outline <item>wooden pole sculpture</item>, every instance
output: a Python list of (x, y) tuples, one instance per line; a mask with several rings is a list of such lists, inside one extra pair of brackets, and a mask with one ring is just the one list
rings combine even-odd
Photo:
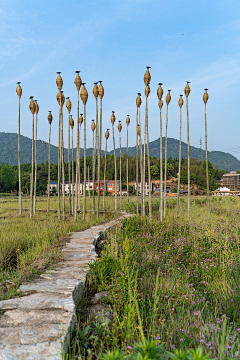
[(105, 160), (104, 175), (104, 184), (103, 199), (103, 211), (105, 211), (105, 199), (106, 183), (106, 172), (107, 156), (107, 141), (109, 137), (109, 129), (107, 129), (107, 131), (105, 133), (106, 144), (105, 155)]
[(88, 98), (88, 93), (85, 87), (85, 83), (83, 83), (82, 85), (81, 94), (80, 92), (81, 99), (84, 105), (84, 191), (83, 210), (83, 221), (85, 221), (86, 211), (86, 105)]
[(96, 138), (95, 131), (96, 127), (93, 119), (92, 122), (91, 127), (93, 134), (93, 153), (92, 170), (92, 177), (93, 185), (92, 202), (92, 212), (94, 215), (95, 211), (95, 178), (95, 162), (96, 152), (94, 142), (96, 145)]
[(138, 93), (138, 95), (136, 99), (137, 110), (136, 121), (136, 209), (137, 215), (139, 212), (139, 199), (138, 194), (139, 196), (138, 183), (138, 129), (138, 112), (140, 111), (140, 107), (142, 102), (141, 97), (141, 93)]
[(72, 130), (72, 215), (74, 215), (74, 190), (75, 186), (74, 183), (75, 185), (74, 178), (74, 161), (73, 144), (73, 133), (74, 121), (72, 117), (72, 114), (70, 117), (69, 123), (70, 121), (70, 126)]
[[(96, 172), (95, 174), (96, 162), (96, 152), (98, 148), (98, 163), (99, 161), (99, 133), (98, 114), (98, 96), (99, 94), (97, 82), (94, 83), (93, 94), (94, 95), (96, 102), (96, 125), (94, 125), (96, 129), (95, 143), (94, 150), (94, 182), (93, 201), (93, 214), (95, 214), (95, 180)], [(100, 188), (99, 177), (97, 181), (98, 186), (97, 199), (97, 217), (99, 217), (99, 200)]]
[(167, 183), (167, 137), (168, 119), (168, 106), (171, 100), (170, 90), (168, 90), (168, 93), (166, 97), (167, 108), (166, 121), (166, 127), (165, 144), (165, 166), (164, 183), (164, 219), (166, 216), (166, 201)]
[(120, 152), (120, 210), (122, 210), (122, 186), (121, 177), (122, 179), (121, 170), (121, 132), (122, 128), (121, 121), (119, 121), (118, 126), (119, 136)]
[(114, 111), (112, 111), (111, 119), (112, 127), (113, 138), (114, 152), (114, 156), (115, 172), (115, 211), (117, 211), (117, 173), (116, 156), (115, 146), (114, 129), (114, 125), (116, 117), (115, 116)]
[(65, 100), (65, 96), (63, 95), (63, 91), (61, 91), (62, 95), (61, 100), (61, 152), (62, 170), (62, 184), (63, 202), (63, 220), (67, 219), (66, 218), (65, 211), (65, 173), (64, 156), (64, 152), (63, 135), (63, 107)]
[(37, 102), (37, 100), (35, 100), (35, 109), (36, 119), (35, 136), (35, 170), (34, 187), (34, 202), (33, 213), (35, 216), (36, 212), (36, 191), (37, 173), (37, 117), (39, 110), (39, 106)]
[(89, 203), (90, 205), (90, 177), (89, 164), (88, 166), (88, 189)]
[[(143, 185), (143, 172), (142, 155), (142, 148), (141, 131), (141, 126), (142, 125), (138, 124), (137, 129), (137, 133), (139, 138), (140, 156), (140, 165), (141, 189), (141, 216), (143, 216), (143, 193), (145, 190), (144, 186)], [(140, 113), (140, 107), (139, 109), (139, 115)], [(140, 121), (140, 116), (139, 118), (139, 123)]]
[(49, 213), (50, 207), (50, 149), (51, 143), (50, 145), (51, 133), (51, 128), (52, 118), (53, 118), (50, 110), (48, 115), (49, 129), (49, 151), (48, 168), (48, 200), (47, 209), (47, 213)]
[(21, 169), (20, 152), (20, 101), (22, 93), (22, 89), (20, 85), (20, 81), (19, 83), (18, 81), (16, 91), (19, 98), (18, 118), (18, 168), (19, 186), (19, 216), (22, 216), (22, 199), (21, 182)]
[(157, 94), (159, 101), (158, 103), (160, 111), (160, 177), (159, 196), (159, 210), (160, 220), (162, 223), (163, 219), (163, 177), (162, 158), (162, 112), (163, 102), (162, 98), (163, 94), (162, 83), (159, 83), (159, 88), (158, 86)]
[(70, 157), (70, 117), (71, 107), (72, 105), (70, 100), (68, 96), (66, 99), (67, 99), (66, 106), (69, 113), (68, 130), (68, 166), (69, 184), (69, 215), (71, 215), (71, 174)]
[(184, 91), (185, 91), (186, 98), (187, 114), (187, 127), (188, 145), (188, 221), (190, 218), (190, 148), (189, 131), (189, 120), (188, 103), (188, 97), (190, 93), (190, 88), (189, 83), (187, 80), (187, 84)]
[[(127, 172), (126, 170), (127, 174), (127, 197), (128, 207), (129, 205), (129, 186), (128, 171), (129, 171), (128, 164), (128, 127), (130, 123), (130, 118), (128, 114), (126, 119), (127, 129), (127, 157), (126, 168)], [(105, 135), (106, 137), (106, 134)]]
[[(147, 145), (148, 165), (148, 174), (149, 194), (149, 220), (151, 224), (152, 218), (152, 209), (151, 190), (151, 180), (150, 163), (150, 159), (149, 142), (148, 123), (148, 97), (150, 93), (150, 87), (149, 85), (151, 80), (151, 76), (149, 70), (150, 66), (149, 68), (148, 66), (144, 76), (145, 89), (146, 103), (146, 115), (145, 119), (146, 125), (146, 130)], [(145, 189), (145, 182), (144, 184), (144, 191)]]
[(77, 221), (77, 212), (78, 194), (78, 178), (79, 160), (79, 148), (78, 150), (79, 144), (79, 93), (82, 83), (79, 73), (81, 71), (76, 71), (76, 77), (74, 82), (76, 86), (78, 94), (77, 111), (77, 144), (76, 163), (76, 173), (75, 192), (75, 207), (74, 216), (74, 220)]
[(178, 104), (180, 108), (180, 131), (179, 148), (179, 163), (178, 180), (177, 198), (177, 212), (176, 216), (178, 217), (179, 209), (179, 204), (180, 188), (181, 170), (181, 141), (182, 123), (182, 111), (183, 101), (182, 96), (184, 95), (180, 95), (180, 97), (178, 103)]
[(34, 118), (35, 108), (35, 104), (33, 100), (33, 95), (32, 97), (31, 95), (30, 100), (29, 108), (33, 116), (32, 125), (32, 166), (31, 170), (30, 187), (30, 218), (32, 218), (33, 214), (33, 180), (34, 162)]
[(79, 117), (79, 121), (78, 125), (79, 127), (79, 141), (78, 145), (79, 151), (78, 149), (79, 153), (79, 159), (78, 176), (78, 201), (79, 211), (80, 209), (80, 194), (81, 182), (80, 165), (81, 154), (80, 153), (81, 134), (81, 126), (83, 122), (83, 114), (81, 113)]
[(61, 98), (62, 100), (61, 91), (63, 83), (62, 76), (61, 78), (60, 72), (57, 72), (58, 75), (56, 81), (57, 86), (59, 90), (58, 94), (57, 95), (57, 100), (59, 104), (59, 123), (58, 150), (58, 217), (59, 221), (61, 219), (60, 200), (60, 175), (61, 157), (61, 136), (60, 132), (61, 124)]
[(209, 181), (208, 164), (207, 146), (207, 125), (206, 108), (207, 102), (209, 98), (209, 96), (207, 90), (209, 89), (205, 89), (204, 88), (205, 92), (203, 96), (203, 100), (205, 105), (205, 142), (206, 160), (206, 170), (207, 188), (207, 202), (208, 212), (208, 216), (210, 216), (210, 206), (209, 189)]
[(102, 101), (104, 94), (104, 89), (102, 83), (102, 81), (99, 81), (100, 85), (98, 87), (98, 91), (100, 99), (100, 116), (99, 133), (99, 141), (98, 162), (98, 206), (97, 210), (99, 214), (100, 198), (100, 171), (101, 155), (102, 137)]

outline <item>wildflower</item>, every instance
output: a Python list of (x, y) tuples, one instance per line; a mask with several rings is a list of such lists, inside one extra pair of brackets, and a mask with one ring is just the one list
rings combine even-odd
[(127, 349), (133, 350), (131, 349), (133, 348), (129, 345), (128, 347), (127, 345)]
[(160, 340), (160, 336), (156, 336), (156, 340)]
[(232, 348), (230, 344), (228, 347), (230, 350)]
[(180, 338), (180, 343), (183, 343), (184, 339), (183, 341), (183, 338)]
[(197, 316), (198, 316), (198, 311), (194, 312), (194, 315)]
[(202, 337), (200, 340), (201, 343), (204, 343), (205, 341)]

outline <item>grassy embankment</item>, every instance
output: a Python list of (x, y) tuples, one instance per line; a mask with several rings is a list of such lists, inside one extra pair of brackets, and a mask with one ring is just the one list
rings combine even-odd
[[(31, 221), (29, 217), (29, 211), (23, 211), (23, 217), (18, 217), (18, 199), (4, 196), (0, 198), (0, 296), (0, 300), (13, 297), (17, 295), (17, 289), (21, 283), (34, 277), (61, 260), (62, 256), (62, 249), (68, 238), (62, 238), (69, 232), (76, 231), (80, 231), (97, 224), (105, 222), (117, 215), (109, 212), (100, 215), (99, 219), (90, 212), (87, 213), (85, 224), (82, 220), (82, 214), (78, 213), (78, 221), (75, 223), (72, 216), (68, 216), (68, 197), (66, 200), (66, 221), (58, 221), (57, 212), (50, 212), (49, 215), (44, 211), (38, 211)], [(47, 209), (47, 201), (46, 197), (39, 197), (37, 200), (37, 209)], [(114, 201), (113, 197), (106, 197), (105, 201), (107, 210), (114, 208)], [(57, 197), (51, 197), (51, 209), (57, 209)], [(23, 208), (29, 208), (29, 198), (23, 198)], [(87, 199), (87, 209), (91, 210), (92, 204), (92, 199)], [(82, 207), (82, 197), (81, 199), (81, 209)]]
[[(89, 300), (93, 294), (106, 290), (108, 295), (103, 298), (103, 303), (111, 306), (113, 326), (107, 329), (87, 320), (87, 308), (79, 323), (79, 329), (72, 343), (70, 359), (77, 358), (100, 359), (108, 351), (113, 351), (104, 359), (121, 359), (126, 355), (132, 359), (143, 359), (148, 352), (146, 359), (157, 358), (149, 354), (150, 350), (157, 353), (161, 359), (169, 356), (166, 351), (182, 350), (202, 346), (205, 354), (211, 352), (210, 357), (220, 359), (240, 359), (240, 354), (240, 198), (211, 198), (211, 217), (208, 219), (206, 198), (191, 198), (191, 221), (187, 222), (187, 199), (181, 199), (180, 219), (175, 219), (176, 207), (176, 200), (170, 199), (167, 218), (164, 223), (160, 225), (157, 210), (152, 225), (138, 217), (124, 221), (121, 228), (111, 232), (98, 261), (91, 265), (91, 271), (81, 308), (89, 306)], [(203, 357), (182, 351), (182, 356), (172, 355), (174, 359), (203, 359)]]

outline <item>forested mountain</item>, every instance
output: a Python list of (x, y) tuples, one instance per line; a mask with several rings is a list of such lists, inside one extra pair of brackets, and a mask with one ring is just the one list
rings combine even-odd
[[(17, 149), (18, 137), (16, 133), (0, 133), (0, 163), (13, 165), (17, 165), (17, 155), (18, 147)], [(214, 166), (218, 166), (219, 169), (223, 169), (227, 171), (236, 170), (240, 170), (240, 161), (231, 154), (218, 151), (208, 151), (208, 159)], [(31, 149), (32, 143), (31, 139), (21, 135), (21, 163), (31, 163)], [(178, 158), (179, 146), (179, 140), (168, 138), (168, 152), (167, 150), (168, 157)], [(45, 162), (45, 155), (48, 161), (48, 143), (45, 148), (44, 141), (38, 140), (38, 163)], [(160, 139), (158, 139), (149, 143), (150, 152), (150, 156), (156, 156), (158, 159), (160, 155)], [(192, 146), (190, 146), (190, 157), (205, 160), (205, 152), (203, 149), (201, 155), (200, 149)], [(58, 148), (51, 144), (51, 163), (57, 164), (58, 159)], [(182, 158), (187, 158), (187, 144), (182, 141)], [(129, 155), (134, 156), (136, 152), (136, 147), (129, 147)], [(88, 148), (86, 152), (88, 156), (92, 156), (92, 148)], [(165, 153), (165, 138), (163, 138), (163, 158)], [(67, 149), (64, 150), (65, 160), (67, 162)], [(122, 148), (122, 155), (126, 154), (126, 148)], [(119, 155), (119, 149), (116, 149), (116, 154)], [(83, 156), (83, 150), (81, 147), (81, 156)], [(74, 158), (76, 155), (76, 149), (74, 149)], [(107, 153), (109, 154), (113, 154), (113, 150)], [(104, 151), (102, 149), (102, 156), (104, 155)]]

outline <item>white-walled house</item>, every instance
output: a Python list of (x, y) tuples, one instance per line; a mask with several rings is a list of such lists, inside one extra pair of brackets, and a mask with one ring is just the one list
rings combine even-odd
[[(152, 183), (151, 181), (151, 186), (149, 187), (148, 179), (145, 179), (145, 195), (149, 195), (149, 190), (150, 188), (152, 192), (153, 189)], [(140, 195), (141, 193), (141, 180), (139, 180), (138, 183), (138, 189)], [(137, 189), (136, 182), (135, 183), (135, 190)]]

